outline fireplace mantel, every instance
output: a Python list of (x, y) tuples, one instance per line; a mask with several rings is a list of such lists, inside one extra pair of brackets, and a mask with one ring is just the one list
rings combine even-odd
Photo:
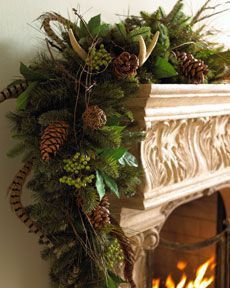
[(134, 276), (138, 288), (145, 288), (145, 250), (154, 249), (159, 241), (159, 232), (167, 218), (174, 209), (180, 205), (230, 186), (230, 84), (206, 85), (148, 84), (141, 85), (139, 93), (128, 103), (137, 120), (139, 127), (146, 132), (145, 138), (138, 147), (137, 156), (140, 160), (143, 170), (143, 181), (135, 197), (128, 199), (113, 200), (113, 213), (128, 236), (132, 238), (136, 255), (136, 262)]

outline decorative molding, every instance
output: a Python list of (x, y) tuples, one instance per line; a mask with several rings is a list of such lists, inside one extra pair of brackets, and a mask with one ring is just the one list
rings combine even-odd
[(133, 278), (138, 288), (139, 287), (144, 288), (146, 287), (146, 283), (147, 271), (146, 262), (147, 256), (146, 251), (155, 249), (159, 242), (159, 230), (156, 228), (152, 227), (152, 228), (131, 238), (135, 255), (135, 262)]
[[(186, 196), (176, 200), (168, 202), (167, 204), (162, 206), (160, 212), (162, 214), (165, 216), (165, 220), (166, 220), (173, 211), (174, 210), (178, 207), (186, 203), (193, 201), (198, 198), (211, 196), (214, 193), (218, 191), (218, 188), (216, 187), (212, 187), (196, 193), (195, 193)], [(162, 223), (162, 225), (163, 225), (165, 221)]]
[(146, 139), (142, 142), (141, 153), (141, 157), (146, 177), (146, 182), (149, 190), (153, 190), (158, 187), (171, 185), (189, 179), (199, 176), (203, 174), (211, 173), (230, 166), (230, 135), (228, 131), (230, 131), (230, 119), (228, 115), (223, 116), (188, 119), (176, 120), (153, 122), (151, 126), (147, 131)]
[[(156, 228), (151, 228), (144, 232), (131, 237), (131, 241), (135, 256), (135, 262), (133, 278), (138, 288), (146, 288), (147, 267), (146, 266), (147, 254), (147, 250), (151, 250), (155, 249), (159, 242), (159, 230)], [(123, 267), (121, 266), (116, 271), (119, 275), (123, 275), (122, 274)], [(129, 284), (122, 284), (118, 287), (121, 288), (130, 288)]]
[(230, 186), (230, 85), (163, 85), (143, 85), (140, 90), (139, 95), (132, 99), (129, 104), (140, 127), (146, 131), (146, 136), (141, 145), (138, 157), (140, 158), (144, 172), (144, 179), (136, 197), (126, 200), (114, 200), (114, 213), (117, 217), (121, 226), (134, 243), (135, 261), (134, 279), (138, 288), (146, 288), (146, 251), (154, 249), (159, 242), (159, 233), (169, 215), (174, 209), (183, 204), (203, 196), (208, 196), (215, 192)]

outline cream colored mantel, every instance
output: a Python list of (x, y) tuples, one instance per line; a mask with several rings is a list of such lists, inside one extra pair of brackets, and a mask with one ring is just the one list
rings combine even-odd
[(230, 185), (230, 84), (208, 85), (187, 85), (155, 84), (153, 85), (142, 85), (138, 94), (129, 104), (141, 128), (146, 131), (146, 137), (141, 143), (137, 153), (144, 172), (143, 182), (136, 196), (127, 200), (123, 199), (118, 201), (114, 200), (114, 208), (113, 212), (126, 233), (133, 240), (136, 259), (134, 278), (138, 288), (145, 288), (145, 250), (154, 249), (158, 243), (160, 230), (170, 213), (177, 207), (182, 204), (226, 187)]

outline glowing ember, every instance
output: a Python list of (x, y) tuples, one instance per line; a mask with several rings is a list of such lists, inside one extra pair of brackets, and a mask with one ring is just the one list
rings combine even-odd
[[(178, 284), (176, 284), (171, 275), (168, 276), (165, 283), (165, 288), (208, 288), (214, 281), (214, 276), (208, 277), (204, 276), (208, 270), (213, 271), (215, 267), (214, 258), (214, 256), (207, 261), (198, 267), (196, 271), (196, 276), (194, 280), (189, 280), (185, 273), (183, 272), (182, 276)], [(186, 268), (187, 264), (186, 262), (182, 261), (181, 261), (177, 263), (177, 268), (181, 271), (182, 271)], [(160, 288), (161, 283), (160, 279), (153, 279), (152, 284), (152, 288)]]

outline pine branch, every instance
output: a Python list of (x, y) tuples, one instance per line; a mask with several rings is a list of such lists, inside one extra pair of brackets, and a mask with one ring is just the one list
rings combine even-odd
[(62, 109), (60, 110), (55, 110), (49, 111), (44, 113), (40, 116), (38, 121), (40, 125), (45, 126), (46, 126), (55, 122), (60, 121), (67, 121), (73, 117), (67, 109)]
[(21, 154), (27, 150), (27, 145), (26, 147), (25, 143), (21, 142), (23, 143), (20, 143), (16, 145), (11, 149), (10, 150), (7, 154), (8, 157), (13, 158)]
[(183, 0), (178, 0), (174, 6), (171, 11), (167, 16), (165, 20), (168, 23), (173, 22), (175, 18), (176, 18), (178, 14), (182, 9), (184, 5), (183, 2)]

